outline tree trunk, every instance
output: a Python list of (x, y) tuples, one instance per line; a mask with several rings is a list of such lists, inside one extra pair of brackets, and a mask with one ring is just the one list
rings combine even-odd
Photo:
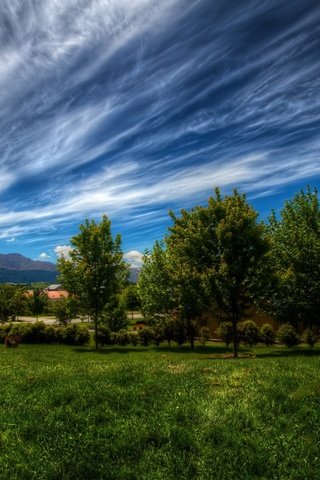
[(233, 356), (234, 358), (238, 358), (239, 341), (238, 341), (237, 320), (234, 316), (232, 320), (233, 332)]

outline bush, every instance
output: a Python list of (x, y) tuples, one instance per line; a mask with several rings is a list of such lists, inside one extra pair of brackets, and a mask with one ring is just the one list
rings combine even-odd
[(121, 346), (127, 346), (130, 341), (129, 336), (127, 330), (123, 329), (120, 329), (116, 334), (116, 343)]
[(89, 329), (78, 326), (77, 324), (72, 324), (60, 329), (63, 343), (69, 345), (74, 345), (81, 346), (85, 344), (89, 343), (90, 337)]
[(3, 324), (1, 325), (0, 326), (0, 342), (4, 342), (5, 338), (9, 332), (11, 328), (11, 325), (9, 324)]
[(314, 345), (317, 341), (318, 340), (318, 336), (310, 329), (305, 329), (302, 335), (303, 342), (307, 344), (311, 347), (314, 347)]
[(154, 330), (149, 327), (148, 327), (141, 329), (138, 333), (141, 345), (145, 346), (146, 347), (151, 343), (154, 338)]
[(129, 343), (130, 343), (134, 346), (136, 346), (138, 344), (139, 338), (137, 334), (132, 332), (130, 333), (129, 334)]
[(228, 321), (223, 321), (225, 322), (221, 322), (215, 333), (217, 334), (220, 339), (224, 342), (225, 342), (227, 348), (232, 342), (233, 340), (233, 327), (232, 322)]
[(203, 326), (200, 330), (200, 340), (202, 345), (205, 346), (205, 344), (210, 338), (210, 331), (208, 327)]
[(261, 342), (265, 344), (268, 347), (274, 344), (275, 340), (275, 333), (271, 325), (267, 323), (263, 325), (260, 330), (260, 338)]
[(277, 333), (277, 340), (288, 347), (292, 347), (297, 345), (300, 343), (300, 339), (293, 326), (289, 324), (285, 324), (280, 327)]
[(117, 332), (128, 327), (128, 320), (127, 315), (125, 310), (122, 306), (112, 307), (108, 306), (105, 310), (103, 314), (103, 321), (108, 328), (113, 332)]
[(249, 320), (242, 322), (241, 328), (240, 341), (242, 341), (247, 345), (251, 347), (257, 344), (259, 340), (259, 329), (257, 325), (254, 321), (250, 320)]
[(99, 325), (98, 328), (98, 343), (102, 345), (103, 346), (112, 344), (111, 332), (108, 326), (104, 325)]

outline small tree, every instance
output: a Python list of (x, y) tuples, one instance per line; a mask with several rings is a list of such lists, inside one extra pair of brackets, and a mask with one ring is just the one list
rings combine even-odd
[(58, 261), (58, 269), (60, 273), (60, 278), (62, 283), (67, 290), (78, 298), (82, 311), (86, 311), (93, 318), (95, 330), (95, 348), (98, 349), (98, 325), (102, 312), (107, 304), (112, 302), (114, 297), (118, 295), (128, 275), (128, 269), (123, 260), (122, 252), (120, 247), (121, 243), (121, 238), (119, 234), (114, 238), (112, 237), (110, 220), (105, 216), (103, 216), (101, 223), (97, 224), (94, 220), (90, 221), (86, 220), (84, 224), (80, 225), (80, 233), (71, 239), (72, 249), (70, 253), (70, 258), (61, 257)]
[(247, 320), (242, 323), (241, 334), (241, 339), (245, 344), (250, 346), (251, 347), (255, 345), (259, 342), (259, 329), (256, 323), (251, 320)]
[(288, 347), (292, 347), (297, 346), (300, 342), (299, 336), (298, 335), (293, 326), (289, 324), (285, 324), (280, 327), (277, 333), (277, 340), (281, 343), (282, 343)]
[(200, 328), (200, 340), (202, 345), (205, 346), (206, 342), (210, 339), (210, 331), (208, 327), (204, 326)]
[(228, 321), (229, 322), (221, 322), (216, 331), (216, 333), (220, 339), (224, 342), (225, 342), (227, 348), (232, 342), (233, 340), (233, 329), (232, 322)]
[(302, 335), (303, 342), (310, 346), (310, 347), (314, 347), (314, 346), (318, 339), (318, 337), (315, 333), (315, 332), (310, 329), (305, 329)]
[(134, 311), (140, 310), (141, 306), (140, 297), (139, 297), (137, 285), (133, 284), (129, 284), (123, 291), (121, 296), (122, 298), (121, 299), (126, 309), (127, 310), (131, 311), (131, 317), (133, 320), (133, 315)]
[(274, 344), (276, 335), (271, 325), (267, 323), (263, 325), (260, 330), (260, 338), (261, 342), (265, 344), (268, 347)]

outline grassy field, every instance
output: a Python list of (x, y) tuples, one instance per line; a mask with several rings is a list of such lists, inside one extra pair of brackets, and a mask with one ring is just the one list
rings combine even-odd
[(236, 360), (215, 358), (225, 351), (222, 345), (199, 347), (193, 354), (186, 348), (111, 348), (95, 353), (85, 348), (22, 345), (15, 349), (0, 348), (0, 479), (75, 479), (80, 480), (119, 479), (136, 480), (179, 479), (238, 479), (318, 480), (320, 476), (320, 349), (257, 348), (251, 351), (256, 357)]

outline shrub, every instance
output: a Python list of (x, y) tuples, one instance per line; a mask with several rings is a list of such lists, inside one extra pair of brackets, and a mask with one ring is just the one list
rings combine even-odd
[(60, 329), (61, 333), (61, 339), (64, 344), (71, 345), (76, 345), (81, 346), (88, 343), (90, 339), (89, 329), (81, 327), (80, 326), (76, 324), (72, 324)]
[(261, 342), (265, 344), (266, 346), (270, 346), (274, 344), (275, 340), (275, 333), (271, 325), (267, 323), (263, 325), (260, 330), (260, 338)]
[(310, 329), (305, 329), (302, 335), (303, 342), (307, 344), (311, 347), (314, 347), (314, 344), (317, 342), (318, 338), (316, 334)]
[(102, 345), (103, 346), (112, 344), (111, 333), (111, 332), (108, 326), (106, 325), (99, 325), (98, 328), (98, 343)]
[(187, 341), (187, 337), (185, 325), (181, 321), (177, 320), (176, 320), (174, 325), (173, 340), (180, 346), (182, 345)]
[(121, 306), (114, 307), (108, 306), (105, 310), (103, 314), (103, 320), (104, 322), (112, 332), (117, 332), (128, 327), (128, 320), (127, 315), (125, 309)]
[(5, 342), (6, 347), (16, 347), (20, 344), (21, 340), (21, 337), (18, 335), (7, 334), (4, 339), (4, 344)]
[(146, 347), (151, 343), (154, 337), (154, 331), (150, 327), (146, 327), (142, 329), (138, 333), (141, 345), (145, 346)]
[(5, 338), (9, 332), (11, 328), (11, 325), (9, 324), (2, 324), (4, 325), (0, 325), (0, 342), (4, 342)]
[(200, 340), (202, 345), (205, 346), (205, 344), (210, 338), (210, 331), (208, 327), (203, 326), (200, 330)]
[(216, 333), (221, 340), (224, 341), (227, 347), (232, 343), (233, 339), (233, 329), (232, 322), (228, 321), (223, 321), (225, 322), (221, 322), (215, 333)]
[(132, 332), (130, 333), (129, 334), (129, 343), (130, 343), (134, 346), (136, 346), (138, 344), (139, 338), (137, 334)]
[(277, 340), (288, 347), (292, 347), (297, 345), (300, 343), (300, 339), (293, 326), (289, 324), (285, 324), (280, 327), (277, 333)]
[(164, 330), (162, 327), (155, 327), (153, 330), (153, 340), (155, 345), (158, 346), (159, 346), (162, 341), (164, 341), (165, 337)]
[(240, 340), (251, 347), (257, 344), (259, 340), (259, 329), (257, 325), (254, 321), (250, 320), (247, 320), (242, 323), (241, 333), (240, 336)]
[(116, 343), (121, 346), (127, 346), (130, 341), (129, 336), (127, 330), (123, 329), (120, 329), (116, 334)]
[(26, 326), (25, 332), (22, 337), (23, 344), (24, 343), (37, 344), (46, 342), (46, 325), (42, 322), (35, 322), (35, 323), (27, 325)]

